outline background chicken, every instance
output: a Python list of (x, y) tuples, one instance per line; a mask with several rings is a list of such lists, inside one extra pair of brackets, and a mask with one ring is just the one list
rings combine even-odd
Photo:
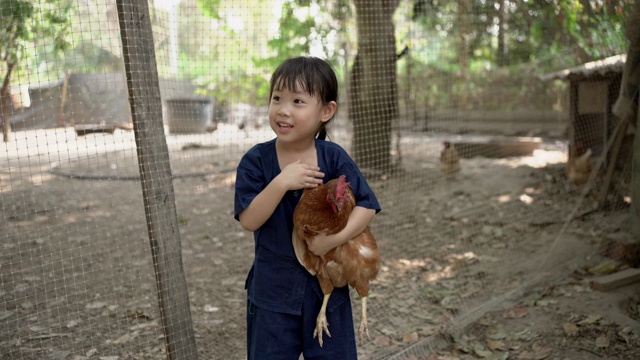
[(440, 156), (440, 170), (446, 177), (451, 178), (455, 176), (460, 170), (460, 159), (456, 149), (454, 145), (448, 141), (444, 141)]
[(588, 181), (592, 167), (591, 164), (591, 160), (592, 152), (590, 148), (586, 148), (583, 144), (578, 142), (574, 147), (568, 160), (566, 169), (567, 173), (567, 178), (570, 184), (575, 185), (583, 185)]
[(312, 189), (305, 189), (293, 214), (294, 228), (292, 236), (294, 248), (297, 257), (300, 262), (309, 272), (317, 277), (324, 296), (322, 305), (317, 320), (314, 337), (317, 335), (321, 347), (323, 343), (322, 336), (323, 331), (330, 335), (326, 318), (326, 310), (329, 298), (334, 288), (349, 285), (355, 289), (361, 298), (361, 316), (358, 333), (361, 342), (364, 334), (369, 336), (366, 313), (366, 303), (369, 290), (369, 281), (376, 277), (380, 267), (380, 256), (376, 241), (368, 227), (360, 234), (346, 243), (331, 250), (323, 256), (318, 257), (308, 250), (307, 244), (313, 241), (315, 235), (322, 232), (328, 235), (337, 233), (346, 226), (349, 216), (356, 205), (353, 193), (344, 175)]

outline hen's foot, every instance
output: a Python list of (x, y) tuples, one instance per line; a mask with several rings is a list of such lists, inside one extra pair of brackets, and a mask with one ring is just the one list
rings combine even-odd
[(330, 337), (332, 336), (331, 335), (328, 329), (328, 325), (329, 325), (325, 315), (326, 314), (320, 314), (318, 315), (315, 329), (313, 335), (314, 339), (317, 335), (320, 346), (321, 348), (323, 345), (323, 330)]
[(361, 316), (360, 323), (358, 329), (358, 338), (361, 343), (362, 343), (364, 339), (364, 335), (366, 335), (367, 339), (370, 339), (369, 330), (368, 332), (367, 309), (367, 297), (365, 296), (361, 298)]
[(371, 340), (370, 339), (370, 337), (368, 329), (367, 319), (363, 317), (360, 322), (358, 330), (358, 338), (361, 343), (364, 341), (364, 337), (366, 334), (367, 339)]

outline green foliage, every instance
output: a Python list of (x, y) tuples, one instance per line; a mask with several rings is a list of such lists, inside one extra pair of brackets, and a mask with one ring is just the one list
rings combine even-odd
[(32, 38), (30, 20), (34, 12), (34, 7), (30, 2), (21, 0), (2, 0), (0, 7), (0, 54), (4, 62), (14, 62), (23, 57), (26, 42)]
[[(348, 33), (347, 24), (352, 15), (350, 2), (346, 0), (284, 0), (282, 7), (282, 15), (279, 21), (279, 31), (277, 36), (269, 40), (268, 44), (273, 54), (272, 56), (254, 59), (254, 64), (258, 67), (272, 71), (284, 60), (291, 57), (305, 55), (312, 55), (324, 57), (331, 63), (335, 64), (344, 63), (344, 49), (336, 48), (340, 46), (338, 34)], [(259, 91), (261, 95), (268, 95), (269, 83), (263, 81)]]
[(300, 18), (293, 13), (296, 8), (292, 2), (288, 1), (283, 4), (282, 11), (282, 16), (279, 22), (279, 32), (278, 36), (270, 40), (268, 44), (275, 52), (276, 56), (261, 63), (263, 63), (277, 66), (282, 60), (289, 57), (304, 54), (308, 54), (310, 50), (310, 45), (309, 38), (311, 37), (312, 31), (317, 25), (314, 18), (310, 16)]
[[(230, 14), (230, 8), (240, 9), (229, 0), (206, 1), (198, 0), (198, 7), (204, 16), (217, 15), (220, 26), (215, 36), (207, 37), (221, 42), (212, 45), (207, 54), (181, 46), (180, 51), (180, 73), (183, 77), (195, 80), (202, 95), (214, 96), (220, 101), (238, 101), (261, 105), (267, 102), (270, 74), (284, 59), (294, 56), (320, 54), (334, 62), (337, 55), (335, 47), (336, 38), (342, 22), (350, 15), (348, 1), (283, 0), (277, 2), (265, 0), (249, 0), (238, 14)], [(242, 17), (245, 28), (241, 30), (245, 33), (258, 32), (258, 37), (241, 37), (246, 41), (240, 42), (239, 37), (231, 21), (231, 15)], [(267, 24), (277, 24), (277, 32), (272, 34), (259, 27)], [(281, 6), (279, 19), (269, 15), (264, 9), (272, 11), (274, 6)], [(214, 7), (227, 9), (224, 14)], [(191, 28), (189, 34), (193, 34), (193, 24), (188, 24)], [(246, 43), (247, 38), (254, 42)]]
[(220, 0), (197, 0), (198, 7), (201, 12), (205, 16), (209, 18), (219, 19), (220, 15), (218, 11), (218, 7), (220, 6)]
[[(5, 78), (9, 76), (19, 77), (26, 74), (30, 68), (37, 68), (40, 63), (60, 56), (71, 47), (70, 34), (70, 17), (73, 10), (72, 2), (68, 0), (47, 0), (37, 1), (15, 0), (1, 0), (0, 6), (0, 54)], [(15, 66), (13, 75), (6, 72), (11, 66)], [(41, 55), (48, 53), (48, 57)]]
[(627, 41), (624, 35), (625, 20), (631, 10), (631, 5), (624, 2), (620, 2), (616, 6), (612, 7), (598, 6), (593, 9), (593, 16), (583, 16), (584, 27), (586, 31), (583, 31), (575, 36), (581, 45), (592, 58), (596, 59), (601, 58), (626, 51)]
[[(277, 36), (269, 40), (267, 44), (273, 51), (274, 55), (270, 57), (254, 58), (254, 62), (257, 67), (267, 69), (275, 69), (281, 62), (290, 57), (310, 53), (310, 44), (309, 39), (313, 31), (316, 27), (315, 19), (309, 16), (301, 18), (293, 12), (300, 6), (306, 6), (308, 9), (309, 1), (302, 2), (297, 0), (285, 1), (282, 7), (282, 15), (279, 21), (279, 32)], [(258, 97), (262, 98), (268, 96), (269, 88), (269, 83), (266, 78), (258, 82)]]
[(509, 64), (513, 65), (535, 61), (546, 61), (560, 55), (569, 60), (563, 65), (570, 66), (627, 51), (624, 36), (624, 21), (633, 4), (628, 0), (596, 0), (592, 1), (576, 0), (553, 1), (547, 0), (513, 1), (496, 0), (492, 1), (478, 0), (466, 0), (470, 7), (471, 19), (467, 29), (458, 22), (459, 5), (463, 2), (453, 2), (430, 0), (415, 0), (410, 15), (413, 20), (432, 37), (444, 38), (454, 48), (462, 35), (467, 39), (471, 61), (483, 59), (495, 60), (497, 55), (497, 35), (498, 13), (501, 6), (506, 6), (507, 45)]
[[(183, 3), (179, 9), (192, 15), (191, 19), (180, 18), (180, 34), (179, 49), (180, 54), (178, 75), (182, 78), (191, 80), (197, 85), (199, 94), (214, 97), (220, 102), (243, 102), (260, 105), (266, 102), (264, 91), (271, 69), (258, 65), (256, 59), (264, 59), (268, 40), (266, 29), (277, 23), (278, 19), (273, 16), (273, 1), (263, 0), (245, 0), (240, 7), (234, 0), (198, 1), (198, 13), (196, 14)], [(161, 74), (166, 72), (166, 65), (160, 62)], [(160, 53), (159, 60), (168, 58)], [(161, 52), (167, 49), (160, 47)]]

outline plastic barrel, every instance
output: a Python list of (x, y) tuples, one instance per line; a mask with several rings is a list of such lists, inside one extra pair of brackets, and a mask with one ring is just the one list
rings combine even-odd
[(207, 132), (211, 124), (212, 114), (212, 103), (211, 99), (201, 98), (175, 98), (166, 100), (167, 122), (170, 133), (177, 134), (202, 133)]

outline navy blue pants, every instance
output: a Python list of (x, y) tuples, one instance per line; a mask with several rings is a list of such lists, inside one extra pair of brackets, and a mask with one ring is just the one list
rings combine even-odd
[(320, 347), (317, 337), (313, 339), (313, 334), (316, 324), (316, 319), (322, 303), (322, 299), (318, 297), (310, 284), (308, 280), (302, 310), (302, 315), (296, 315), (274, 312), (259, 308), (248, 300), (247, 307), (247, 350), (248, 360), (258, 360), (262, 359), (277, 360), (298, 360), (301, 353), (305, 360), (313, 360), (326, 359), (357, 360), (357, 354), (352, 312), (350, 301), (346, 301), (332, 312), (327, 311), (328, 328), (332, 337), (323, 332), (323, 347)]

